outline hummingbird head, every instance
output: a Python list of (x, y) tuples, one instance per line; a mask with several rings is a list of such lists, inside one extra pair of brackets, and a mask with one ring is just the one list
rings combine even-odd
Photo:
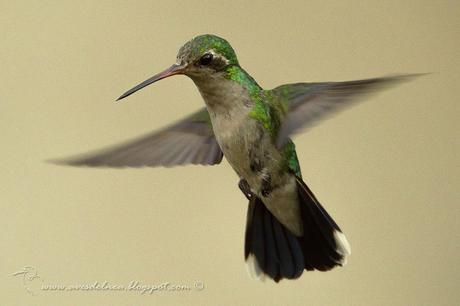
[(238, 65), (238, 61), (235, 53), (233, 49), (225, 39), (212, 35), (207, 34), (198, 36), (189, 41), (184, 45), (180, 49), (177, 56), (177, 65), (185, 66), (184, 73), (192, 78), (195, 77), (205, 76), (213, 73), (222, 71), (225, 68), (231, 65)]
[(164, 78), (178, 74), (183, 74), (188, 76), (193, 79), (201, 79), (210, 77), (216, 73), (220, 73), (228, 67), (234, 65), (238, 65), (238, 61), (235, 52), (229, 43), (224, 39), (214, 35), (206, 34), (195, 37), (183, 45), (180, 49), (177, 56), (175, 64), (138, 85), (129, 90), (116, 100), (120, 100), (130, 95), (144, 87)]

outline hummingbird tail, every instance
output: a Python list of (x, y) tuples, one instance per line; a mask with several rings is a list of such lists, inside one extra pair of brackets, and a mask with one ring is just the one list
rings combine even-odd
[(301, 179), (297, 177), (297, 186), (303, 223), (303, 236), (299, 237), (294, 235), (275, 218), (265, 206), (260, 198), (255, 196), (250, 199), (248, 210), (245, 240), (245, 258), (248, 265), (249, 273), (256, 278), (263, 280), (267, 277), (277, 282), (284, 278), (293, 279), (300, 277), (304, 270), (312, 270), (327, 271), (337, 266), (343, 266), (346, 262), (346, 258), (350, 253), (350, 247), (347, 240), (339, 227), (321, 205), (311, 191)]

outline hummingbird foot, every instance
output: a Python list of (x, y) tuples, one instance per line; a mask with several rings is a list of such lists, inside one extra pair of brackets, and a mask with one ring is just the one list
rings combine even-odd
[(269, 174), (268, 174), (262, 179), (261, 192), (262, 196), (264, 197), (268, 197), (271, 193), (273, 190), (271, 175)]
[(250, 200), (254, 197), (254, 193), (252, 192), (250, 187), (248, 183), (245, 179), (240, 179), (238, 185), (240, 189), (246, 197), (249, 201)]

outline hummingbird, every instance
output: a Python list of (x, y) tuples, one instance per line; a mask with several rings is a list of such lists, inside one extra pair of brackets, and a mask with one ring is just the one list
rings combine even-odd
[(282, 85), (270, 90), (263, 89), (240, 65), (234, 50), (226, 40), (214, 35), (207, 34), (193, 37), (181, 47), (173, 65), (122, 94), (117, 101), (125, 98), (145, 87), (162, 79), (175, 75), (186, 75), (196, 84), (206, 106), (171, 125), (133, 140), (95, 152), (59, 161), (67, 165), (97, 167), (166, 167), (189, 164), (216, 165), (225, 157), (239, 178), (238, 186), (249, 202), (247, 214), (244, 249), (244, 255), (250, 274), (260, 280), (271, 279), (277, 282), (283, 279), (297, 279), (307, 270), (328, 271), (335, 267), (344, 265), (351, 252), (350, 245), (341, 229), (321, 204), (304, 181), (292, 136), (310, 127), (320, 119), (366, 97), (373, 92), (413, 78), (415, 74), (399, 75), (340, 82), (296, 83)]

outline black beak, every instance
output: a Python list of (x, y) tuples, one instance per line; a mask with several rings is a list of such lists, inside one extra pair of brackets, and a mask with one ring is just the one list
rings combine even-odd
[(186, 67), (177, 64), (173, 64), (172, 66), (165, 70), (148, 79), (136, 86), (126, 92), (120, 96), (117, 100), (118, 101), (126, 97), (147, 86), (157, 81), (168, 77), (174, 75), (183, 73), (183, 69)]

